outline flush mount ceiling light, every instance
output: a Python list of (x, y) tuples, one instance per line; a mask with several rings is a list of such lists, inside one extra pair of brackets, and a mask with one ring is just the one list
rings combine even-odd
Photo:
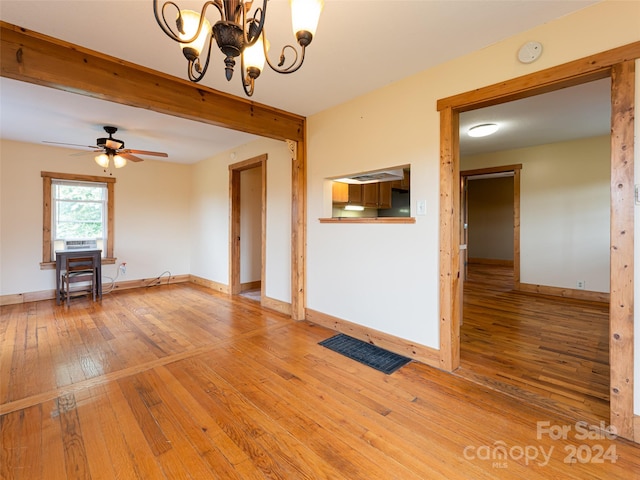
[[(243, 88), (247, 96), (253, 96), (255, 79), (260, 75), (264, 67), (265, 60), (271, 69), (279, 73), (292, 73), (298, 70), (304, 61), (306, 48), (312, 41), (323, 5), (325, 0), (291, 0), (293, 32), (300, 47), (300, 52), (291, 45), (285, 45), (281, 51), (278, 64), (274, 66), (267, 54), (269, 44), (265, 37), (265, 23), (268, 0), (263, 0), (262, 7), (257, 8), (250, 14), (253, 1), (237, 0), (215, 0), (204, 3), (200, 14), (190, 10), (182, 10), (172, 1), (166, 1), (159, 10), (158, 0), (154, 0), (154, 14), (157, 22), (166, 35), (180, 44), (182, 51), (188, 62), (188, 78), (195, 83), (204, 77), (209, 64), (213, 39), (225, 56), (225, 70), (227, 81), (232, 78), (236, 57), (240, 56)], [(220, 19), (212, 26), (205, 16), (208, 6), (213, 6), (219, 11)], [(166, 8), (175, 12), (175, 30), (168, 24)], [(294, 60), (287, 63), (285, 56), (287, 50), (291, 51)], [(200, 58), (206, 48), (204, 59)]]
[(468, 131), (468, 135), (472, 137), (482, 137), (490, 135), (494, 133), (498, 130), (498, 124), (488, 123), (486, 124), (482, 124), (471, 127)]

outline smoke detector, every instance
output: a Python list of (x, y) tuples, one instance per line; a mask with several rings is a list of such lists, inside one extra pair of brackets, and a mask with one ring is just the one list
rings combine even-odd
[(535, 41), (530, 41), (525, 44), (519, 49), (518, 54), (518, 59), (521, 63), (528, 64), (533, 62), (537, 60), (540, 56), (542, 52), (542, 43)]

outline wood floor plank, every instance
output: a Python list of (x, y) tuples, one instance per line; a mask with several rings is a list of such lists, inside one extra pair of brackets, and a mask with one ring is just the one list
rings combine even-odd
[(12, 305), (10, 306), (1, 306), (2, 314), (0, 318), (0, 331), (2, 332), (0, 348), (0, 402), (3, 403), (10, 401), (10, 397), (13, 393), (10, 387), (11, 382), (16, 380), (11, 374), (12, 368), (12, 360), (15, 346), (17, 330), (19, 321), (24, 315), (19, 306)]
[(75, 479), (91, 479), (90, 475), (86, 451), (82, 434), (82, 430), (76, 408), (75, 398), (73, 394), (69, 394), (58, 398), (57, 401), (58, 413), (60, 420), (62, 437), (62, 441), (64, 452), (67, 477)]
[(38, 405), (42, 408), (41, 415), (42, 420), (41, 445), (39, 451), (41, 456), (43, 468), (40, 475), (32, 478), (42, 478), (61, 479), (66, 477), (65, 453), (63, 443), (63, 434), (56, 400), (49, 400)]
[(101, 479), (108, 480), (118, 477), (120, 470), (116, 470), (114, 461), (109, 453), (114, 445), (107, 443), (107, 438), (102, 429), (101, 421), (101, 415), (96, 415), (95, 410), (102, 412), (107, 411), (103, 403), (99, 405), (100, 400), (104, 401), (105, 396), (93, 391), (89, 388), (86, 392), (88, 398), (77, 407), (77, 414), (83, 429), (83, 441), (86, 451), (91, 453), (87, 457), (88, 468), (92, 479), (96, 480)]
[[(625, 479), (640, 470), (640, 446), (614, 437), (578, 438), (577, 419), (588, 419), (592, 425), (605, 402), (608, 379), (606, 343), (598, 332), (606, 307), (588, 302), (568, 302), (505, 290), (508, 274), (487, 285), (470, 282), (463, 331), (472, 341), (463, 346), (463, 366), (452, 375), (414, 361), (388, 376), (317, 344), (334, 332), (305, 321), (295, 322), (248, 299), (234, 297), (185, 283), (106, 294), (100, 303), (80, 298), (67, 307), (48, 301), (0, 308), (0, 373), (0, 387), (9, 390), (0, 396), (0, 477), (54, 480), (72, 478), (172, 479), (176, 478), (388, 480), (461, 479)], [(565, 438), (554, 438), (538, 431), (540, 424), (569, 430)], [(616, 456), (593, 462), (599, 445)], [(570, 337), (575, 324), (594, 334)], [(582, 455), (575, 463), (566, 463), (571, 448)], [(523, 455), (535, 448), (536, 458)]]
[[(79, 415), (86, 420), (90, 428), (95, 428), (89, 436), (89, 444), (93, 447), (90, 451), (95, 452), (95, 457), (89, 460), (92, 478), (118, 478), (136, 480), (146, 478), (139, 475), (139, 467), (132, 460), (134, 456), (127, 441), (136, 441), (135, 435), (128, 439), (126, 435), (127, 428), (122, 428), (121, 422), (126, 422), (126, 417), (121, 418), (117, 415), (112, 406), (110, 392), (114, 391), (120, 393), (116, 382), (107, 386), (101, 385), (89, 388), (92, 400), (92, 405), (80, 407)], [(109, 477), (110, 470), (115, 472), (115, 476)], [(103, 462), (108, 462), (106, 466)]]
[(455, 373), (471, 380), (482, 382), (506, 393), (530, 399), (537, 396), (542, 404), (572, 418), (585, 418), (596, 424), (609, 418), (608, 305), (603, 303), (523, 293), (514, 290), (512, 268), (500, 266), (471, 264), (464, 291), (463, 325), (461, 329), (461, 368)]
[[(160, 368), (152, 372), (147, 372), (143, 374), (146, 380), (163, 400), (152, 407), (152, 412), (160, 427), (170, 440), (176, 455), (188, 462), (182, 466), (187, 471), (195, 478), (209, 478), (217, 475), (223, 478), (241, 478), (227, 459), (216, 445), (219, 442), (225, 445), (224, 450), (229, 446), (231, 442), (223, 442), (226, 437), (222, 431), (218, 430), (213, 440), (209, 435), (214, 434), (215, 429), (211, 427), (213, 422), (207, 414), (193, 399), (184, 388), (179, 387), (175, 378), (164, 368)], [(247, 457), (241, 454), (240, 460), (235, 460), (236, 464), (246, 461)], [(205, 425), (194, 430), (193, 422), (199, 420), (198, 425)], [(253, 470), (250, 475), (244, 478), (259, 478)], [(233, 447), (234, 456), (238, 453)], [(161, 455), (160, 460), (165, 462)], [(165, 381), (169, 382), (168, 386)]]

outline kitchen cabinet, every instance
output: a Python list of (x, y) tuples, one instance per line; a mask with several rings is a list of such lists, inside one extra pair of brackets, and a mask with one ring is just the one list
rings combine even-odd
[(335, 204), (347, 204), (349, 200), (349, 195), (348, 184), (340, 182), (335, 182), (335, 180), (332, 184), (332, 202)]
[(363, 192), (362, 185), (356, 184), (348, 184), (348, 204), (359, 205), (363, 205)]
[(363, 194), (362, 185), (358, 184), (350, 184), (334, 181), (332, 185), (332, 201), (334, 205), (346, 205), (350, 204), (355, 205), (363, 205)]
[(393, 189), (395, 189), (403, 191), (409, 191), (410, 189), (410, 170), (406, 169), (404, 169), (404, 175), (402, 180), (398, 180), (391, 182), (391, 185)]
[(382, 182), (377, 185), (379, 185), (378, 196), (378, 209), (385, 209), (392, 208), (392, 182)]
[(334, 205), (360, 205), (369, 208), (376, 208), (380, 209), (387, 208), (391, 208), (391, 202), (392, 182), (385, 182), (365, 184), (348, 184), (340, 182), (333, 182), (332, 187), (332, 201)]
[(391, 208), (391, 198), (392, 186), (391, 182), (378, 182), (380, 183), (363, 184), (363, 203), (365, 207), (381, 209)]

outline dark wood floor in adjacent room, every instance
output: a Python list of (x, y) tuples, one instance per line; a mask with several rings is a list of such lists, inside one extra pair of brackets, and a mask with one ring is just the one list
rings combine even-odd
[[(262, 309), (256, 301), (222, 295), (188, 283), (110, 293), (99, 303), (77, 298), (68, 308), (46, 301), (2, 307), (0, 322), (0, 479), (286, 479), (490, 479), (501, 478), (626, 479), (640, 468), (640, 447), (627, 441), (604, 437), (584, 440), (578, 437), (573, 423), (557, 413), (457, 376), (413, 362), (388, 376), (317, 345), (334, 332), (307, 322), (294, 322), (280, 314)], [(566, 439), (552, 438), (541, 426), (569, 428)], [(568, 463), (573, 452), (580, 452), (575, 463)]]

